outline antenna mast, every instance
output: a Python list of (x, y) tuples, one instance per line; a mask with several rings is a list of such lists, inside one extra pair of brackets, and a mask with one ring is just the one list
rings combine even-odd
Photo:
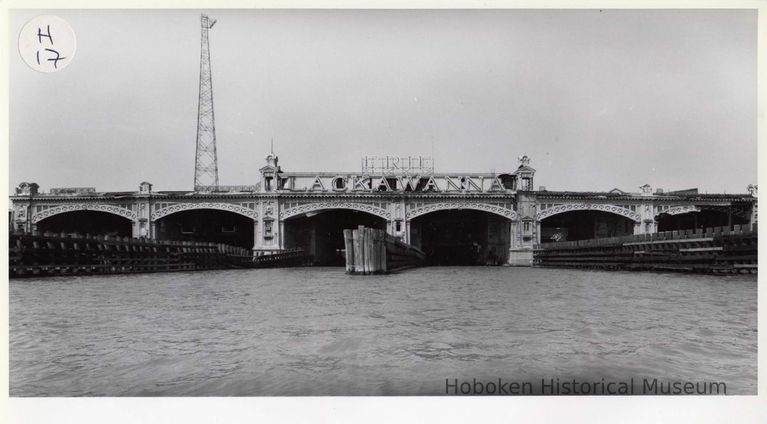
[(194, 186), (194, 191), (209, 191), (215, 189), (219, 185), (218, 175), (213, 98), (208, 32), (215, 24), (217, 20), (209, 20), (208, 16), (203, 14), (201, 18), (201, 49), (197, 132)]

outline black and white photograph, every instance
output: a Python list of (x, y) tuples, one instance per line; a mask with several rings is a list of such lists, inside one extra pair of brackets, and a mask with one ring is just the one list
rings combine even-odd
[(757, 9), (186, 9), (8, 9), (8, 390), (11, 398), (278, 397), (540, 397), (757, 396), (758, 314)]

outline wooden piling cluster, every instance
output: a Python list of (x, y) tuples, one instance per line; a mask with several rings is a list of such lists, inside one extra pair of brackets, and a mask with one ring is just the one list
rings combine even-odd
[(602, 269), (668, 271), (697, 272), (721, 274), (742, 273), (757, 273), (758, 232), (756, 224), (750, 225), (664, 232), (658, 233), (566, 242), (544, 243), (534, 253), (534, 265), (546, 267), (564, 267)]
[(161, 241), (102, 235), (97, 236), (74, 234), (57, 234), (47, 233), (40, 235), (17, 233), (9, 236), (9, 273), (11, 277), (58, 275), (74, 275), (188, 271), (250, 267), (255, 267), (251, 250), (241, 247), (205, 242), (179, 241)]
[(424, 262), (425, 255), (420, 249), (407, 244), (388, 234), (383, 230), (361, 226), (356, 229), (345, 229), (344, 233), (346, 265), (346, 272), (350, 274), (359, 274), (363, 275), (374, 274), (383, 274), (419, 266)]

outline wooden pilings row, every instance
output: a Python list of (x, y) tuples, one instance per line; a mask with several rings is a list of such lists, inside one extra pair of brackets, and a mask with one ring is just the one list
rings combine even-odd
[(37, 234), (16, 233), (9, 236), (9, 272), (11, 277), (59, 275), (105, 274), (151, 272), (188, 271), (253, 266), (252, 251), (245, 248), (207, 242), (177, 241), (162, 241), (103, 235), (96, 236), (76, 234), (53, 233)]
[(252, 261), (255, 267), (262, 268), (301, 266), (306, 265), (311, 263), (311, 255), (307, 254), (302, 248), (293, 248), (255, 257)]
[(343, 230), (345, 246), (346, 273), (363, 275), (376, 274), (383, 274), (408, 268), (419, 266), (424, 262), (425, 255), (421, 250), (407, 244), (389, 235), (383, 230), (360, 226), (356, 229), (347, 229)]
[(690, 239), (711, 238), (721, 236), (758, 234), (758, 228), (757, 224), (748, 224), (744, 225), (739, 225), (693, 229), (682, 230), (643, 234), (621, 236), (571, 241), (565, 241), (542, 243), (539, 247), (544, 250), (566, 249), (586, 247), (613, 246), (628, 243), (637, 243), (663, 241), (674, 241)]
[(578, 241), (551, 243), (544, 244), (534, 252), (534, 266), (600, 269), (671, 271), (712, 273), (719, 274), (744, 273), (758, 273), (758, 234), (756, 224), (747, 226), (721, 227), (685, 231)]

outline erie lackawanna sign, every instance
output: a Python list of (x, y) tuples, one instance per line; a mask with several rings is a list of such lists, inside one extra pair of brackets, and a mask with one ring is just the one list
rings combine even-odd
[(461, 193), (474, 192), (478, 193), (532, 190), (532, 176), (528, 177), (516, 174), (434, 174), (422, 176), (416, 175), (365, 175), (322, 173), (313, 174), (309, 173), (282, 173), (279, 179), (278, 190), (309, 192), (428, 192)]

